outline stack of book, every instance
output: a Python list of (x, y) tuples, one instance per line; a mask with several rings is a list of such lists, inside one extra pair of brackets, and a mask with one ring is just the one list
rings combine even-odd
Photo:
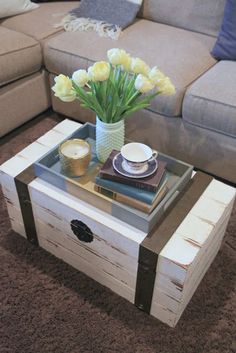
[(146, 213), (150, 214), (153, 210), (164, 197), (168, 191), (166, 167), (166, 162), (162, 161), (159, 161), (157, 156), (158, 166), (157, 171), (149, 177), (143, 178), (132, 178), (124, 176), (115, 171), (113, 167), (113, 159), (118, 152), (113, 150), (105, 163), (104, 163), (95, 179), (95, 191), (96, 191), (117, 201), (125, 204)]

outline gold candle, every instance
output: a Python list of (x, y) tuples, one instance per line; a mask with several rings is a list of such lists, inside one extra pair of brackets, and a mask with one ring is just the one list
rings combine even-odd
[(91, 159), (91, 148), (89, 144), (85, 141), (81, 139), (71, 139), (73, 140), (68, 140), (63, 143), (59, 146), (59, 154), (61, 165), (62, 171), (66, 174), (70, 176), (81, 176), (85, 174)]

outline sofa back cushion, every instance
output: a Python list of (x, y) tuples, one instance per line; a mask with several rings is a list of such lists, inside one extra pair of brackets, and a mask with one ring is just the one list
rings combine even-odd
[(142, 8), (139, 14), (139, 16), (150, 20), (178, 27), (183, 28), (213, 36), (217, 36), (222, 21), (224, 10), (225, 0), (144, 0)]

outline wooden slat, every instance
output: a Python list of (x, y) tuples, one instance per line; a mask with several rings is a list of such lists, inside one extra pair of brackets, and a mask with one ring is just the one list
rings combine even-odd
[[(8, 201), (15, 206), (15, 207), (20, 208), (19, 200), (18, 196), (16, 192), (16, 188), (15, 186), (14, 179), (9, 176), (5, 175), (9, 178), (9, 185), (6, 181), (6, 184), (4, 184), (2, 183), (1, 185), (5, 200)], [(15, 192), (10, 188), (13, 186), (14, 186)], [(8, 186), (6, 187), (5, 185), (6, 185)]]
[(17, 156), (24, 158), (28, 160), (32, 163), (33, 163), (42, 156), (47, 153), (50, 149), (51, 148), (42, 144), (37, 141), (35, 141), (18, 153)]
[[(186, 218), (186, 222), (184, 221), (184, 226), (189, 225), (189, 234), (196, 234), (196, 237), (190, 239), (188, 236), (184, 238), (181, 233), (182, 224), (178, 231), (173, 237), (177, 238), (181, 242), (184, 244), (183, 249), (184, 251), (184, 246), (191, 245), (193, 250), (196, 254), (192, 261), (191, 266), (184, 266), (175, 261), (171, 260), (168, 258), (162, 257), (161, 261), (159, 261), (159, 272), (167, 276), (172, 277), (174, 273), (176, 282), (183, 284), (187, 281), (193, 270), (193, 265), (199, 258), (208, 246), (210, 246), (211, 242), (215, 240), (215, 237), (220, 228), (223, 222), (226, 224), (232, 210), (233, 203), (231, 203), (226, 209), (220, 220), (214, 228), (213, 225), (203, 222), (207, 226), (202, 228), (202, 224), (200, 219), (194, 216), (190, 215)], [(188, 220), (194, 220), (191, 227)], [(198, 219), (199, 223), (199, 228), (197, 223), (194, 222)], [(169, 247), (171, 247), (171, 243), (169, 243)], [(177, 249), (175, 254), (177, 257)], [(199, 233), (204, 230), (204, 233)]]
[(79, 123), (71, 121), (67, 119), (57, 125), (51, 130), (39, 138), (24, 149), (8, 160), (0, 166), (0, 172), (7, 174), (9, 176), (15, 177), (34, 162), (40, 158), (52, 148), (58, 144), (82, 125)]
[[(40, 138), (25, 148), (0, 166), (0, 181), (2, 188), (3, 193), (5, 198), (9, 205), (10, 203), (15, 207), (20, 210), (20, 204), (14, 178), (21, 173), (37, 160), (50, 150), (50, 148), (58, 144), (62, 140), (72, 133), (82, 125), (79, 123), (75, 122), (65, 119), (51, 130)], [(26, 232), (25, 231), (24, 224), (21, 212), (18, 212), (18, 219), (12, 218), (11, 216), (12, 228), (15, 230), (22, 235), (25, 236)], [(14, 224), (19, 221), (20, 226)]]
[[(200, 255), (195, 263), (191, 265), (189, 269), (193, 269), (187, 279), (184, 283), (180, 283), (176, 280), (174, 276), (174, 271), (172, 276), (167, 276), (160, 272), (157, 273), (156, 280), (156, 284), (153, 296), (153, 301), (160, 302), (160, 299), (158, 295), (158, 291), (160, 290), (164, 292), (171, 297), (181, 303), (184, 297), (195, 280), (199, 275), (202, 270), (202, 266), (204, 269), (204, 261), (208, 259), (208, 256), (210, 256), (212, 251), (214, 251), (216, 245), (222, 241), (221, 234), (214, 233), (215, 237), (213, 244), (209, 247), (200, 253)], [(224, 228), (223, 226), (222, 224), (222, 228)], [(161, 263), (161, 258), (160, 261)]]
[(46, 210), (33, 204), (33, 211), (37, 220), (55, 230), (62, 238), (61, 238), (64, 244), (67, 240), (72, 242), (74, 246), (80, 246), (91, 251), (93, 253), (97, 253), (101, 256), (108, 259), (118, 266), (122, 267), (126, 269), (130, 272), (136, 274), (137, 270), (137, 259), (135, 259), (118, 247), (116, 247), (110, 242), (94, 233), (93, 234), (93, 241), (90, 243), (86, 243), (81, 241), (77, 239), (76, 235), (74, 235), (72, 231), (69, 223), (64, 221), (63, 219), (59, 218), (57, 214)]
[(46, 224), (37, 218), (36, 224), (38, 236), (40, 239), (41, 237), (50, 242), (50, 241), (62, 249), (65, 249), (72, 252), (80, 258), (92, 264), (97, 270), (102, 271), (108, 273), (119, 281), (125, 284), (134, 290), (135, 290), (136, 281), (137, 263), (136, 265), (136, 269), (131, 270), (126, 268), (126, 264), (117, 259), (119, 253), (117, 250), (116, 259), (114, 256), (114, 251), (110, 246), (105, 246), (106, 252), (100, 250), (98, 246), (101, 240), (94, 236), (94, 240), (90, 243), (85, 243), (75, 238), (77, 237), (72, 238), (72, 236), (60, 231), (50, 224)]
[(199, 274), (188, 293), (188, 297), (177, 300), (163, 292), (159, 291), (159, 301), (153, 301), (151, 311), (151, 315), (157, 318), (166, 323), (171, 327), (175, 327), (189, 301), (189, 298), (191, 298), (195, 291), (205, 274), (218, 252), (221, 245), (221, 241), (218, 241), (214, 246), (212, 253), (209, 257), (205, 257), (204, 262), (202, 265), (203, 270)]
[(153, 297), (153, 305), (157, 304), (170, 309), (178, 315), (182, 310), (183, 306), (185, 307), (191, 298), (197, 287), (203, 275), (208, 267), (209, 262), (211, 263), (217, 252), (221, 244), (225, 229), (225, 223), (221, 228), (219, 233), (211, 246), (206, 249), (201, 255), (198, 260), (196, 264), (195, 270), (185, 283), (182, 285), (178, 284), (172, 277), (166, 277), (163, 273), (158, 273), (156, 280), (158, 281), (158, 285), (155, 289), (155, 294)]
[(171, 325), (175, 325), (198, 285), (207, 269), (215, 256), (219, 248), (226, 229), (233, 205), (235, 196), (235, 189), (229, 186), (213, 180), (190, 211), (188, 215), (177, 229), (171, 238), (161, 252), (158, 259), (156, 279), (153, 295), (151, 314), (158, 317), (160, 309), (162, 316), (170, 311), (176, 314), (176, 321), (172, 318)]
[(37, 206), (51, 210), (61, 218), (69, 225), (72, 219), (78, 219), (86, 224), (92, 231), (94, 233), (114, 246), (130, 256), (138, 259), (139, 245), (146, 235), (147, 234), (113, 217), (83, 201), (82, 201), (71, 195), (70, 195), (38, 178), (29, 184), (29, 188), (32, 202)]
[(82, 124), (78, 122), (67, 119), (64, 120), (55, 126), (54, 127), (52, 130), (58, 132), (58, 133), (62, 133), (64, 136), (68, 136), (74, 132), (80, 127), (82, 126)]
[(75, 268), (89, 276), (91, 278), (110, 289), (119, 295), (123, 297), (132, 303), (134, 302), (134, 290), (129, 287), (123, 283), (119, 281), (108, 273), (97, 269), (89, 262), (83, 259), (76, 254), (66, 249), (63, 249), (50, 241), (45, 240), (42, 236), (39, 239), (39, 245), (43, 248), (48, 251), (52, 254), (61, 259)]
[(6, 202), (8, 213), (10, 219), (11, 225), (12, 230), (26, 238), (26, 235), (22, 217), (20, 209), (17, 208), (13, 205), (8, 202)]
[(31, 160), (18, 154), (8, 160), (0, 166), (0, 168), (1, 172), (13, 178), (17, 176), (19, 174), (24, 170), (28, 168), (32, 163), (32, 161)]
[(175, 202), (170, 206), (169, 210), (152, 231), (143, 241), (140, 246), (138, 272), (137, 277), (136, 294), (135, 305), (149, 314), (151, 308), (153, 292), (155, 284), (155, 280), (158, 257), (162, 250), (172, 237), (175, 231), (186, 217), (191, 209), (202, 194), (213, 178), (203, 173), (196, 173), (182, 193), (177, 197)]
[(18, 234), (24, 237), (24, 238), (28, 238), (26, 236), (24, 225), (23, 223), (19, 222), (15, 219), (12, 219), (10, 218), (12, 230), (16, 232)]

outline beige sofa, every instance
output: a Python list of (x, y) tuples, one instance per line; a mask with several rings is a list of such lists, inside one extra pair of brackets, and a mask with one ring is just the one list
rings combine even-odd
[[(135, 23), (124, 31), (118, 41), (98, 37), (94, 32), (66, 32), (54, 28), (52, 24), (59, 20), (53, 14), (67, 11), (76, 6), (76, 2), (44, 3), (37, 10), (2, 21), (0, 31), (10, 31), (9, 36), (21, 36), (21, 50), (17, 46), (14, 51), (16, 59), (5, 59), (6, 69), (9, 62), (15, 60), (11, 66), (18, 68), (5, 74), (0, 80), (4, 84), (0, 91), (0, 108), (5, 117), (0, 126), (0, 135), (4, 134), (45, 109), (51, 104), (50, 99), (54, 110), (79, 121), (94, 121), (94, 114), (81, 108), (78, 102), (64, 103), (50, 95), (50, 85), (52, 85), (54, 75), (61, 73), (69, 75), (78, 68), (87, 68), (95, 61), (105, 59), (107, 49), (114, 47), (124, 48), (134, 56), (141, 56), (152, 66), (157, 65), (173, 80), (177, 90), (176, 96), (170, 97), (159, 96), (153, 102), (149, 109), (137, 113), (126, 122), (126, 135), (130, 138), (145, 142), (163, 152), (190, 163), (203, 170), (236, 183), (236, 62), (223, 61), (218, 63), (210, 54), (223, 18), (224, 0), (206, 0), (201, 7), (198, 0), (144, 0), (144, 5)], [(48, 72), (50, 77), (50, 84), (46, 83)], [(6, 48), (10, 40), (6, 40)]]

